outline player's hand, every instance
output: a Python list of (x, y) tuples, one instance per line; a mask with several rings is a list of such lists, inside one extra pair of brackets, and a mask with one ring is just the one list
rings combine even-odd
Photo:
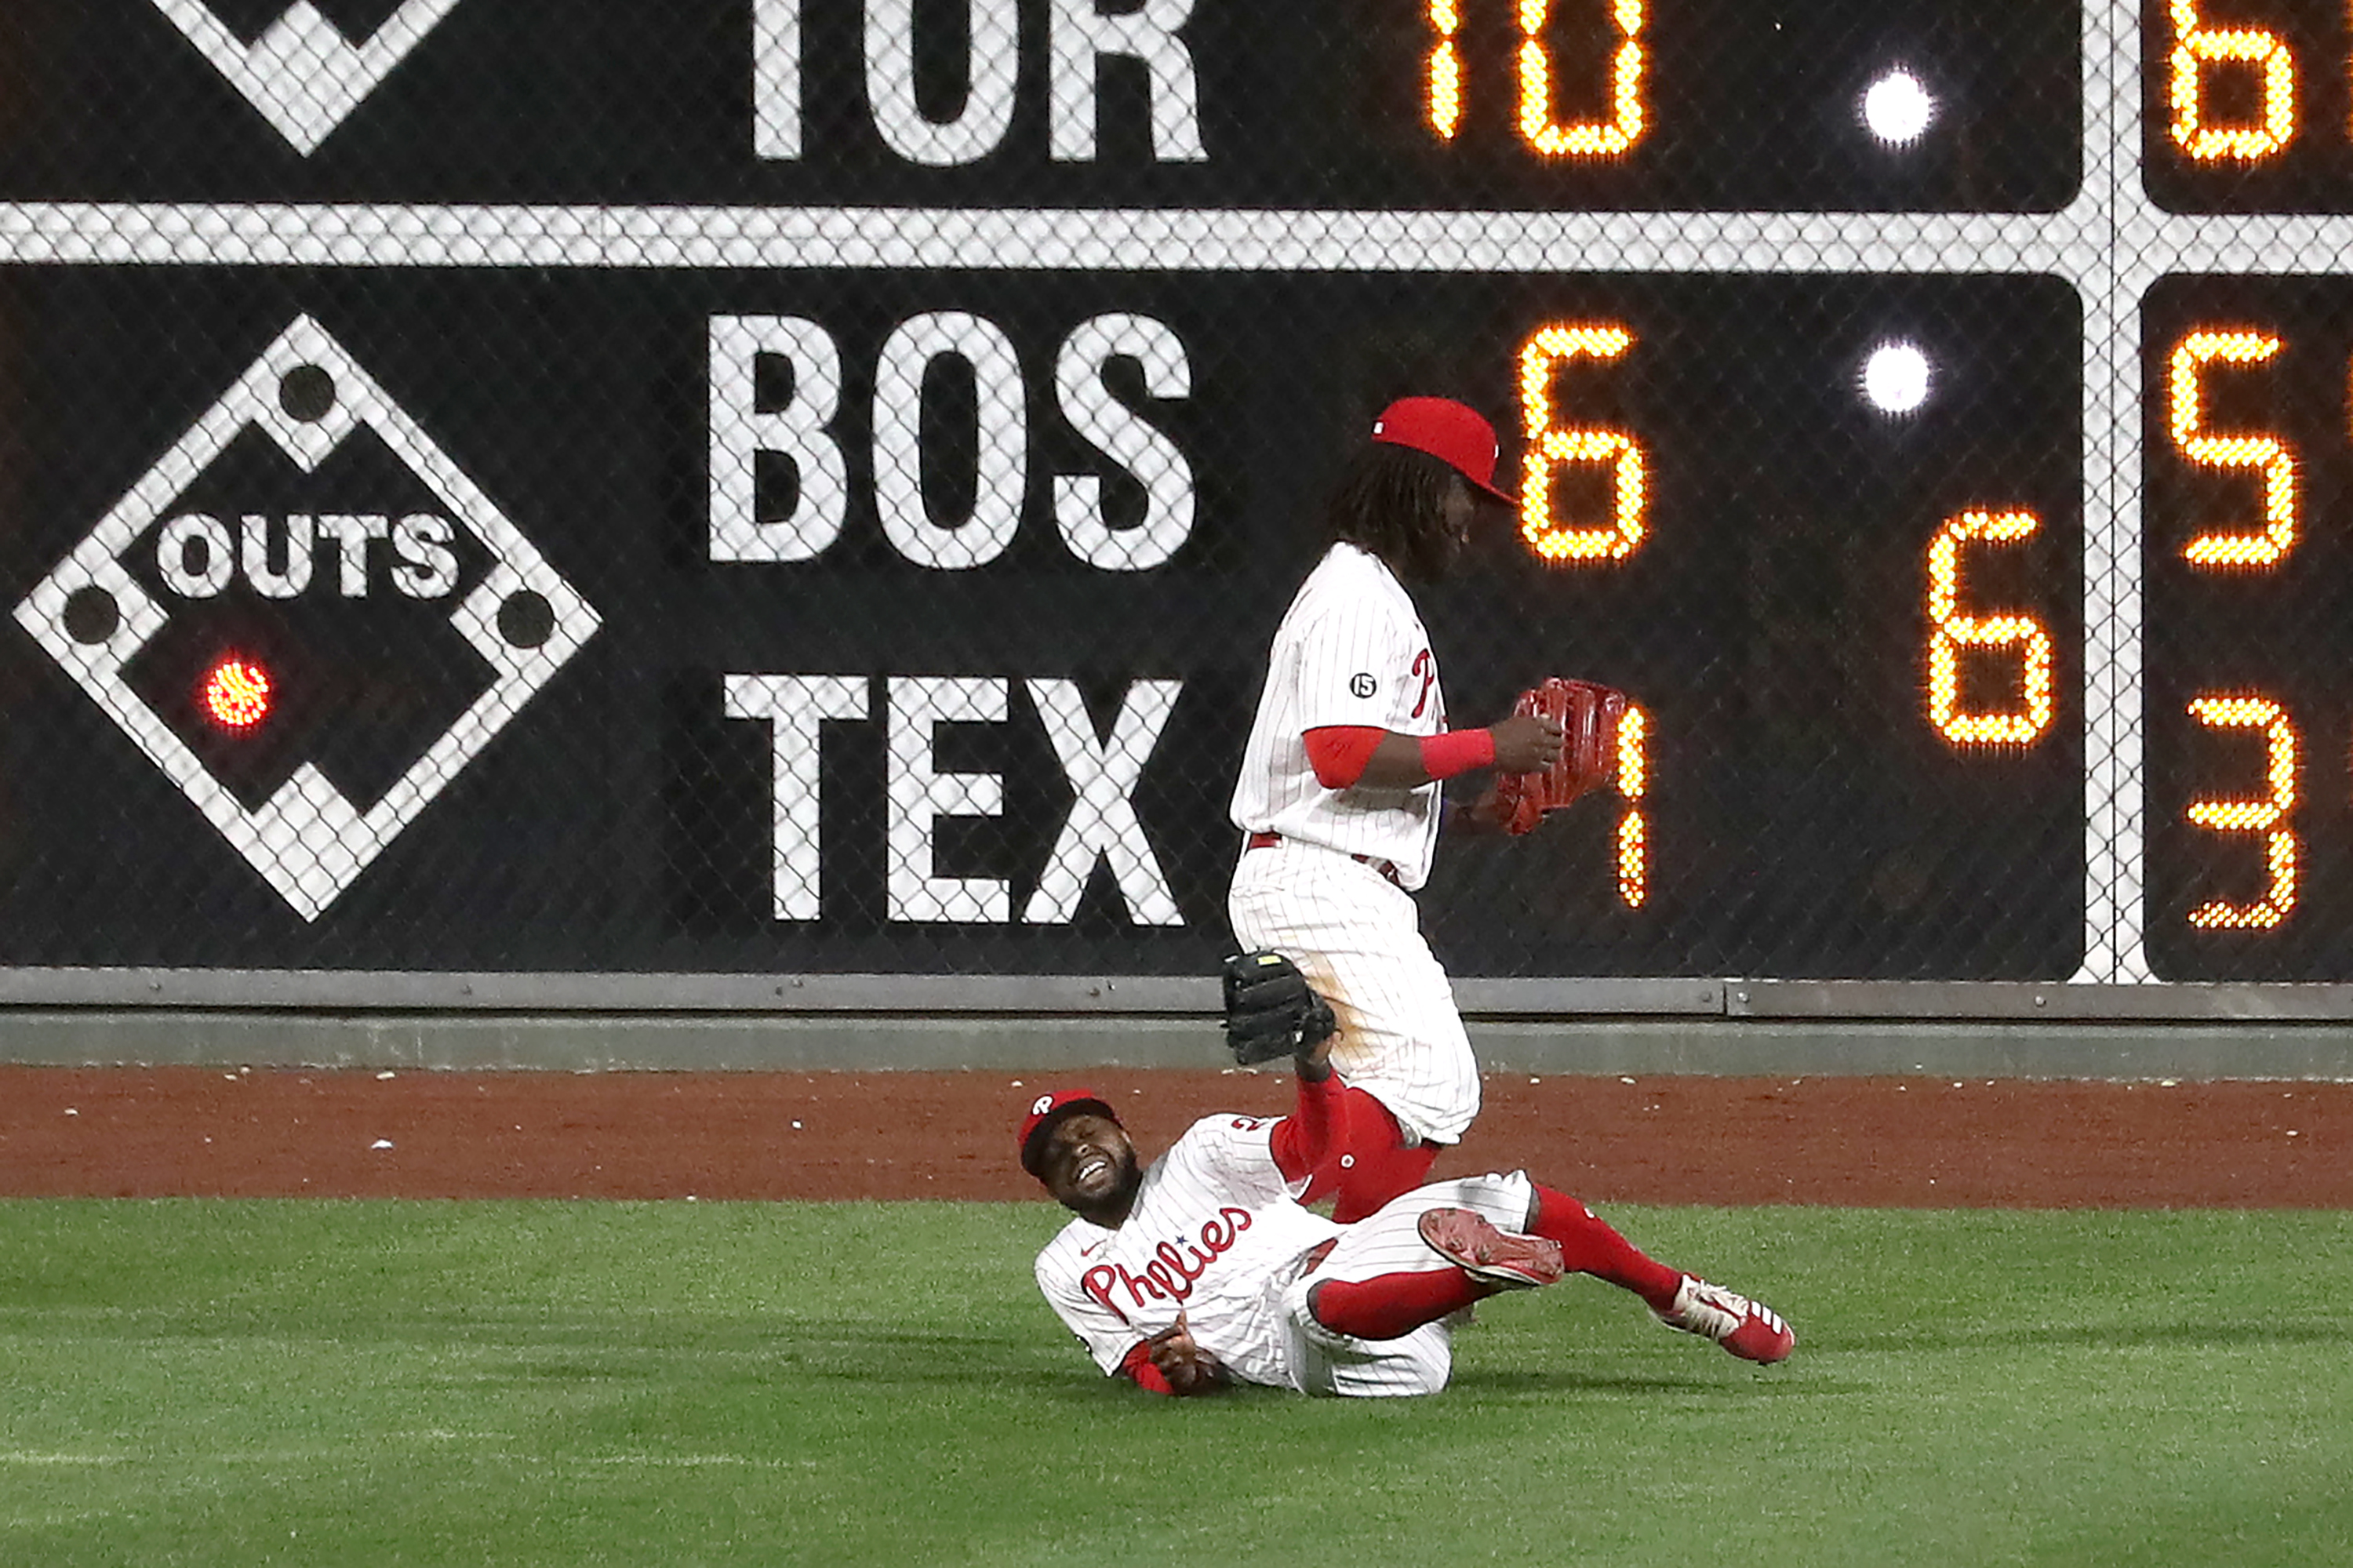
[(1551, 769), (1561, 758), (1567, 733), (1561, 720), (1548, 715), (1514, 715), (1491, 726), (1495, 753), (1494, 769), (1501, 774), (1538, 773)]
[(1150, 1360), (1169, 1383), (1173, 1393), (1180, 1396), (1203, 1393), (1223, 1386), (1229, 1378), (1220, 1361), (1193, 1340), (1184, 1311), (1181, 1307), (1175, 1325), (1146, 1340)]

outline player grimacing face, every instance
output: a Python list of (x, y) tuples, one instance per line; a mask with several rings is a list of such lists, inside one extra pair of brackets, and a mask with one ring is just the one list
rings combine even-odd
[(1134, 1144), (1118, 1123), (1095, 1113), (1082, 1111), (1064, 1118), (1049, 1132), (1039, 1162), (1041, 1180), (1057, 1202), (1085, 1217), (1112, 1224), (1124, 1217), (1142, 1178)]

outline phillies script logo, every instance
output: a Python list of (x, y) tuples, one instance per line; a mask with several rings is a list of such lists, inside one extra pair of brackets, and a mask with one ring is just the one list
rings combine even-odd
[(1198, 1240), (1162, 1241), (1153, 1250), (1153, 1259), (1139, 1276), (1122, 1266), (1098, 1265), (1087, 1270), (1080, 1282), (1087, 1294), (1125, 1323), (1128, 1315), (1113, 1298), (1114, 1290), (1124, 1288), (1131, 1305), (1141, 1306), (1146, 1299), (1184, 1301), (1193, 1293), (1193, 1286), (1217, 1258), (1233, 1247), (1240, 1232), (1249, 1229), (1252, 1222), (1249, 1210), (1227, 1205), (1200, 1226)]

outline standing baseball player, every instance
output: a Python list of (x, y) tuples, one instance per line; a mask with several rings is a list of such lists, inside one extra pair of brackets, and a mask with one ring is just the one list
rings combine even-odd
[(1194, 1395), (1236, 1381), (1318, 1393), (1405, 1396), (1440, 1392), (1451, 1373), (1450, 1315), (1494, 1292), (1549, 1285), (1576, 1271), (1638, 1293), (1667, 1326), (1712, 1339), (1736, 1356), (1767, 1365), (1788, 1358), (1796, 1338), (1771, 1308), (1651, 1259), (1577, 1200), (1514, 1171), (1420, 1186), (1352, 1225), (1328, 1220), (1297, 1202), (1327, 1151), (1343, 1098), (1323, 1042), (1298, 1054), (1296, 1107), (1281, 1119), (1217, 1114), (1198, 1120), (1146, 1169), (1111, 1105), (1088, 1090), (1061, 1090), (1031, 1101), (1018, 1135), (1021, 1162), (1074, 1217), (1037, 1256), (1034, 1273), (1045, 1298), (1103, 1370), (1155, 1393)]
[[(1412, 893), (1425, 885), (1446, 807), (1441, 781), (1477, 771), (1542, 772), (1561, 756), (1565, 726), (1551, 716), (1513, 716), (1482, 729), (1449, 730), (1436, 658), (1407, 586), (1440, 580), (1467, 544), (1472, 515), (1483, 503), (1516, 504), (1492, 482), (1499, 448), (1493, 427), (1472, 408), (1449, 399), (1409, 397), (1388, 407), (1327, 503), (1328, 549), (1295, 595), (1274, 636), (1265, 681), (1230, 809), (1244, 844), (1229, 897), (1229, 919), (1241, 946), (1290, 956), (1339, 1015), (1332, 1059), (1346, 1089), (1331, 1169), (1318, 1172), (1308, 1201), (1334, 1196), (1336, 1221), (1356, 1221), (1425, 1179), (1440, 1147), (1460, 1140), (1481, 1107), (1479, 1072), (1444, 971), (1420, 936)], [(1493, 794), (1456, 812), (1455, 830), (1493, 828)]]

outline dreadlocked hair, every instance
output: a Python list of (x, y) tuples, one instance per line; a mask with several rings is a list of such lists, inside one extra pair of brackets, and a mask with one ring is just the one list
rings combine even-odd
[(1351, 459), (1325, 504), (1326, 539), (1354, 544), (1419, 580), (1432, 580), (1442, 571), (1443, 503), (1455, 478), (1453, 470), (1439, 460), (1414, 449), (1375, 441)]

